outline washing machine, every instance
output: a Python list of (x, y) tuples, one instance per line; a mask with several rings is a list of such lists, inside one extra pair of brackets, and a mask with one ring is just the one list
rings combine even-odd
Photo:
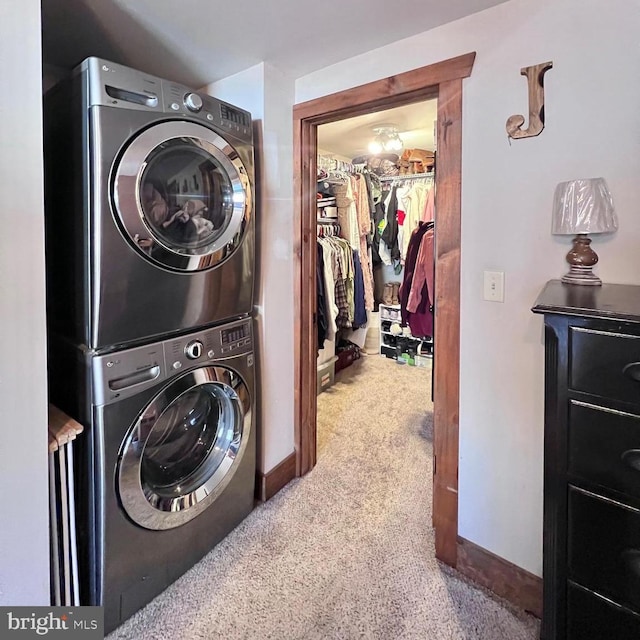
[(251, 314), (253, 301), (255, 228), (254, 203), (254, 153), (251, 114), (188, 87), (94, 57), (84, 61), (67, 80), (60, 83), (44, 96), (45, 196), (48, 308), (50, 331), (91, 349), (126, 345)]
[[(254, 420), (254, 357), (251, 319), (241, 320), (177, 337), (99, 355), (60, 342), (53, 344), (51, 399), (87, 426), (75, 444), (75, 486), (80, 565), (81, 604), (104, 606), (106, 632), (111, 631), (166, 588), (207, 553), (251, 512), (254, 502), (256, 443)], [(84, 396), (78, 392), (85, 379)]]

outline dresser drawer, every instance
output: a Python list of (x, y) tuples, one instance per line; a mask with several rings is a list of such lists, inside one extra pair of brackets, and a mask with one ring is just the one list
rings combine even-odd
[(640, 613), (640, 510), (584, 492), (573, 487), (569, 487), (568, 506), (568, 577), (574, 581)]
[(567, 640), (638, 640), (640, 636), (640, 616), (634, 614), (597, 595), (584, 590), (570, 583), (567, 592)]
[(640, 415), (619, 412), (572, 400), (569, 412), (568, 447), (569, 453), (568, 468), (570, 475), (640, 498)]
[(570, 327), (570, 387), (576, 390), (627, 402), (640, 403), (640, 337), (628, 335)]

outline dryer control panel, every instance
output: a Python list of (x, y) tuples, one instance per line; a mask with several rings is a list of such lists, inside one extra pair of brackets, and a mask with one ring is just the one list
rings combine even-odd
[(195, 367), (213, 364), (252, 354), (253, 350), (252, 319), (245, 318), (219, 327), (209, 328), (163, 341), (97, 356), (91, 358), (93, 405), (106, 404), (129, 397), (143, 390)]
[(251, 113), (203, 93), (199, 93), (181, 84), (167, 80), (115, 63), (95, 57), (89, 57), (81, 64), (77, 71), (86, 74), (87, 78), (88, 107), (100, 105), (118, 108), (149, 111), (170, 114), (178, 117), (183, 116), (200, 121), (216, 129), (221, 133), (230, 135), (243, 141), (251, 143), (253, 138)]

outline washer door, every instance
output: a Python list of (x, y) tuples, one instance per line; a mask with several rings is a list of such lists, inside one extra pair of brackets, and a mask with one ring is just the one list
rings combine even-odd
[(150, 402), (127, 434), (120, 453), (117, 474), (117, 483), (122, 506), (134, 522), (148, 529), (161, 530), (177, 527), (191, 520), (212, 504), (234, 475), (248, 442), (251, 428), (251, 401), (245, 382), (234, 372), (222, 367), (204, 367), (188, 373), (175, 380)]
[(113, 206), (125, 235), (141, 254), (161, 266), (180, 271), (197, 271), (217, 266), (238, 248), (247, 230), (251, 211), (251, 187), (246, 170), (234, 148), (208, 128), (194, 123), (171, 121), (154, 125), (134, 138), (114, 166), (112, 178)]

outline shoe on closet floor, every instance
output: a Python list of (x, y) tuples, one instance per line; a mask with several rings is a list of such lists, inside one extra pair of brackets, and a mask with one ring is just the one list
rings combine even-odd
[(391, 282), (392, 288), (392, 303), (390, 304), (398, 305), (399, 303), (399, 289), (402, 283), (398, 282), (393, 282), (392, 284)]
[(386, 283), (384, 286), (383, 298), (383, 302), (385, 305), (389, 305), (393, 304), (393, 283)]

